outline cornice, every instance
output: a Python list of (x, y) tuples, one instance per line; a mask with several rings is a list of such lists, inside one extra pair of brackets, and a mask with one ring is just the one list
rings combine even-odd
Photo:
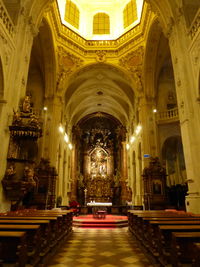
[(65, 26), (61, 22), (59, 13), (56, 2), (51, 7), (49, 13), (48, 11), (49, 20), (53, 27), (55, 34), (57, 42), (73, 53), (77, 54), (81, 57), (88, 58), (98, 58), (99, 51), (104, 51), (105, 57), (118, 58), (124, 56), (128, 52), (133, 49), (134, 50), (144, 42), (144, 37), (147, 26), (151, 18), (151, 11), (148, 5), (144, 3), (142, 18), (141, 23), (117, 39), (115, 40), (105, 40), (101, 41), (97, 40), (87, 40), (82, 37)]

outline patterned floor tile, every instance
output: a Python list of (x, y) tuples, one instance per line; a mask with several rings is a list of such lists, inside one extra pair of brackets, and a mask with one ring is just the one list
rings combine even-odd
[(138, 246), (136, 242), (126, 229), (85, 229), (75, 228), (73, 233), (51, 261), (51, 264), (48, 266), (55, 267), (119, 267), (153, 267), (147, 258)]
[(104, 264), (102, 265), (98, 266), (100, 267), (116, 267), (116, 265), (110, 264)]
[(80, 259), (77, 259), (78, 262), (85, 263), (89, 263), (95, 260), (93, 259), (95, 258), (90, 258), (84, 257)]
[(115, 253), (114, 253), (107, 251), (108, 252), (103, 252), (98, 254), (100, 255), (108, 257), (115, 255), (117, 254)]
[(122, 258), (121, 261), (128, 263), (134, 263), (138, 262), (138, 257), (128, 257), (126, 258)]

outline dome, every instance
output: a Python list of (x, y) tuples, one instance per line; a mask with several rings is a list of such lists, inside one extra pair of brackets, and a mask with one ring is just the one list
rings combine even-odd
[(57, 0), (59, 10), (62, 23), (64, 25), (77, 33), (87, 40), (112, 40), (116, 39), (140, 23), (141, 16), (143, 4), (143, 0), (100, 0), (96, 1), (92, 0)]

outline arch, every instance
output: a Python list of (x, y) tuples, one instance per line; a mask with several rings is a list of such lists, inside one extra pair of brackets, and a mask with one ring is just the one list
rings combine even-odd
[(33, 43), (30, 60), (28, 77), (27, 86), (27, 90), (32, 96), (32, 102), (34, 103), (34, 107), (39, 114), (41, 113), (45, 104), (45, 98), (54, 94), (56, 86), (56, 59), (52, 33), (51, 27), (46, 19), (43, 19), (41, 26), (40, 26), (38, 35), (34, 38)]
[(164, 1), (156, 0), (145, 0), (150, 6), (153, 12), (158, 15), (159, 21), (161, 25), (163, 31), (168, 32), (168, 28), (171, 24), (173, 20), (179, 14), (176, 14), (179, 9), (179, 8), (176, 1), (172, 0), (162, 0)]
[(28, 1), (30, 2), (26, 3), (26, 7), (27, 13), (30, 13), (26, 16), (29, 16), (35, 27), (37, 29), (41, 23), (42, 20), (44, 16), (44, 11), (48, 9), (48, 8), (52, 3), (54, 1), (50, 0), (40, 0), (38, 3), (38, 0), (34, 0), (32, 1)]
[(56, 74), (57, 70), (56, 61), (56, 54), (54, 42), (53, 31), (51, 28), (51, 24), (47, 19), (43, 18), (41, 25), (39, 29), (39, 36), (42, 48), (43, 57), (44, 61), (45, 81), (45, 97), (51, 96), (55, 93), (57, 76), (56, 78)]
[(154, 97), (155, 96), (155, 92), (154, 90), (156, 82), (156, 78), (155, 76), (154, 69), (156, 68), (156, 64), (157, 52), (162, 31), (161, 26), (160, 28), (158, 20), (155, 16), (149, 28), (147, 40), (146, 45), (146, 49), (144, 55), (144, 74), (145, 72), (144, 87), (146, 96), (150, 97)]

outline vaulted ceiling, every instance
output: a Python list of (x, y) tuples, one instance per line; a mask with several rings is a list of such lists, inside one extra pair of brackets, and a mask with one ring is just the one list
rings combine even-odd
[(78, 73), (76, 75), (72, 80), (69, 86), (66, 91), (65, 98), (65, 102), (66, 108), (65, 113), (67, 116), (67, 120), (71, 122), (73, 126), (75, 124), (86, 115), (96, 112), (104, 112), (110, 114), (118, 119), (122, 124), (126, 124), (129, 120), (130, 116), (134, 114), (134, 109), (135, 95), (133, 90), (130, 85), (130, 82), (124, 74), (118, 69), (112, 66), (105, 64), (100, 63), (86, 67)]

